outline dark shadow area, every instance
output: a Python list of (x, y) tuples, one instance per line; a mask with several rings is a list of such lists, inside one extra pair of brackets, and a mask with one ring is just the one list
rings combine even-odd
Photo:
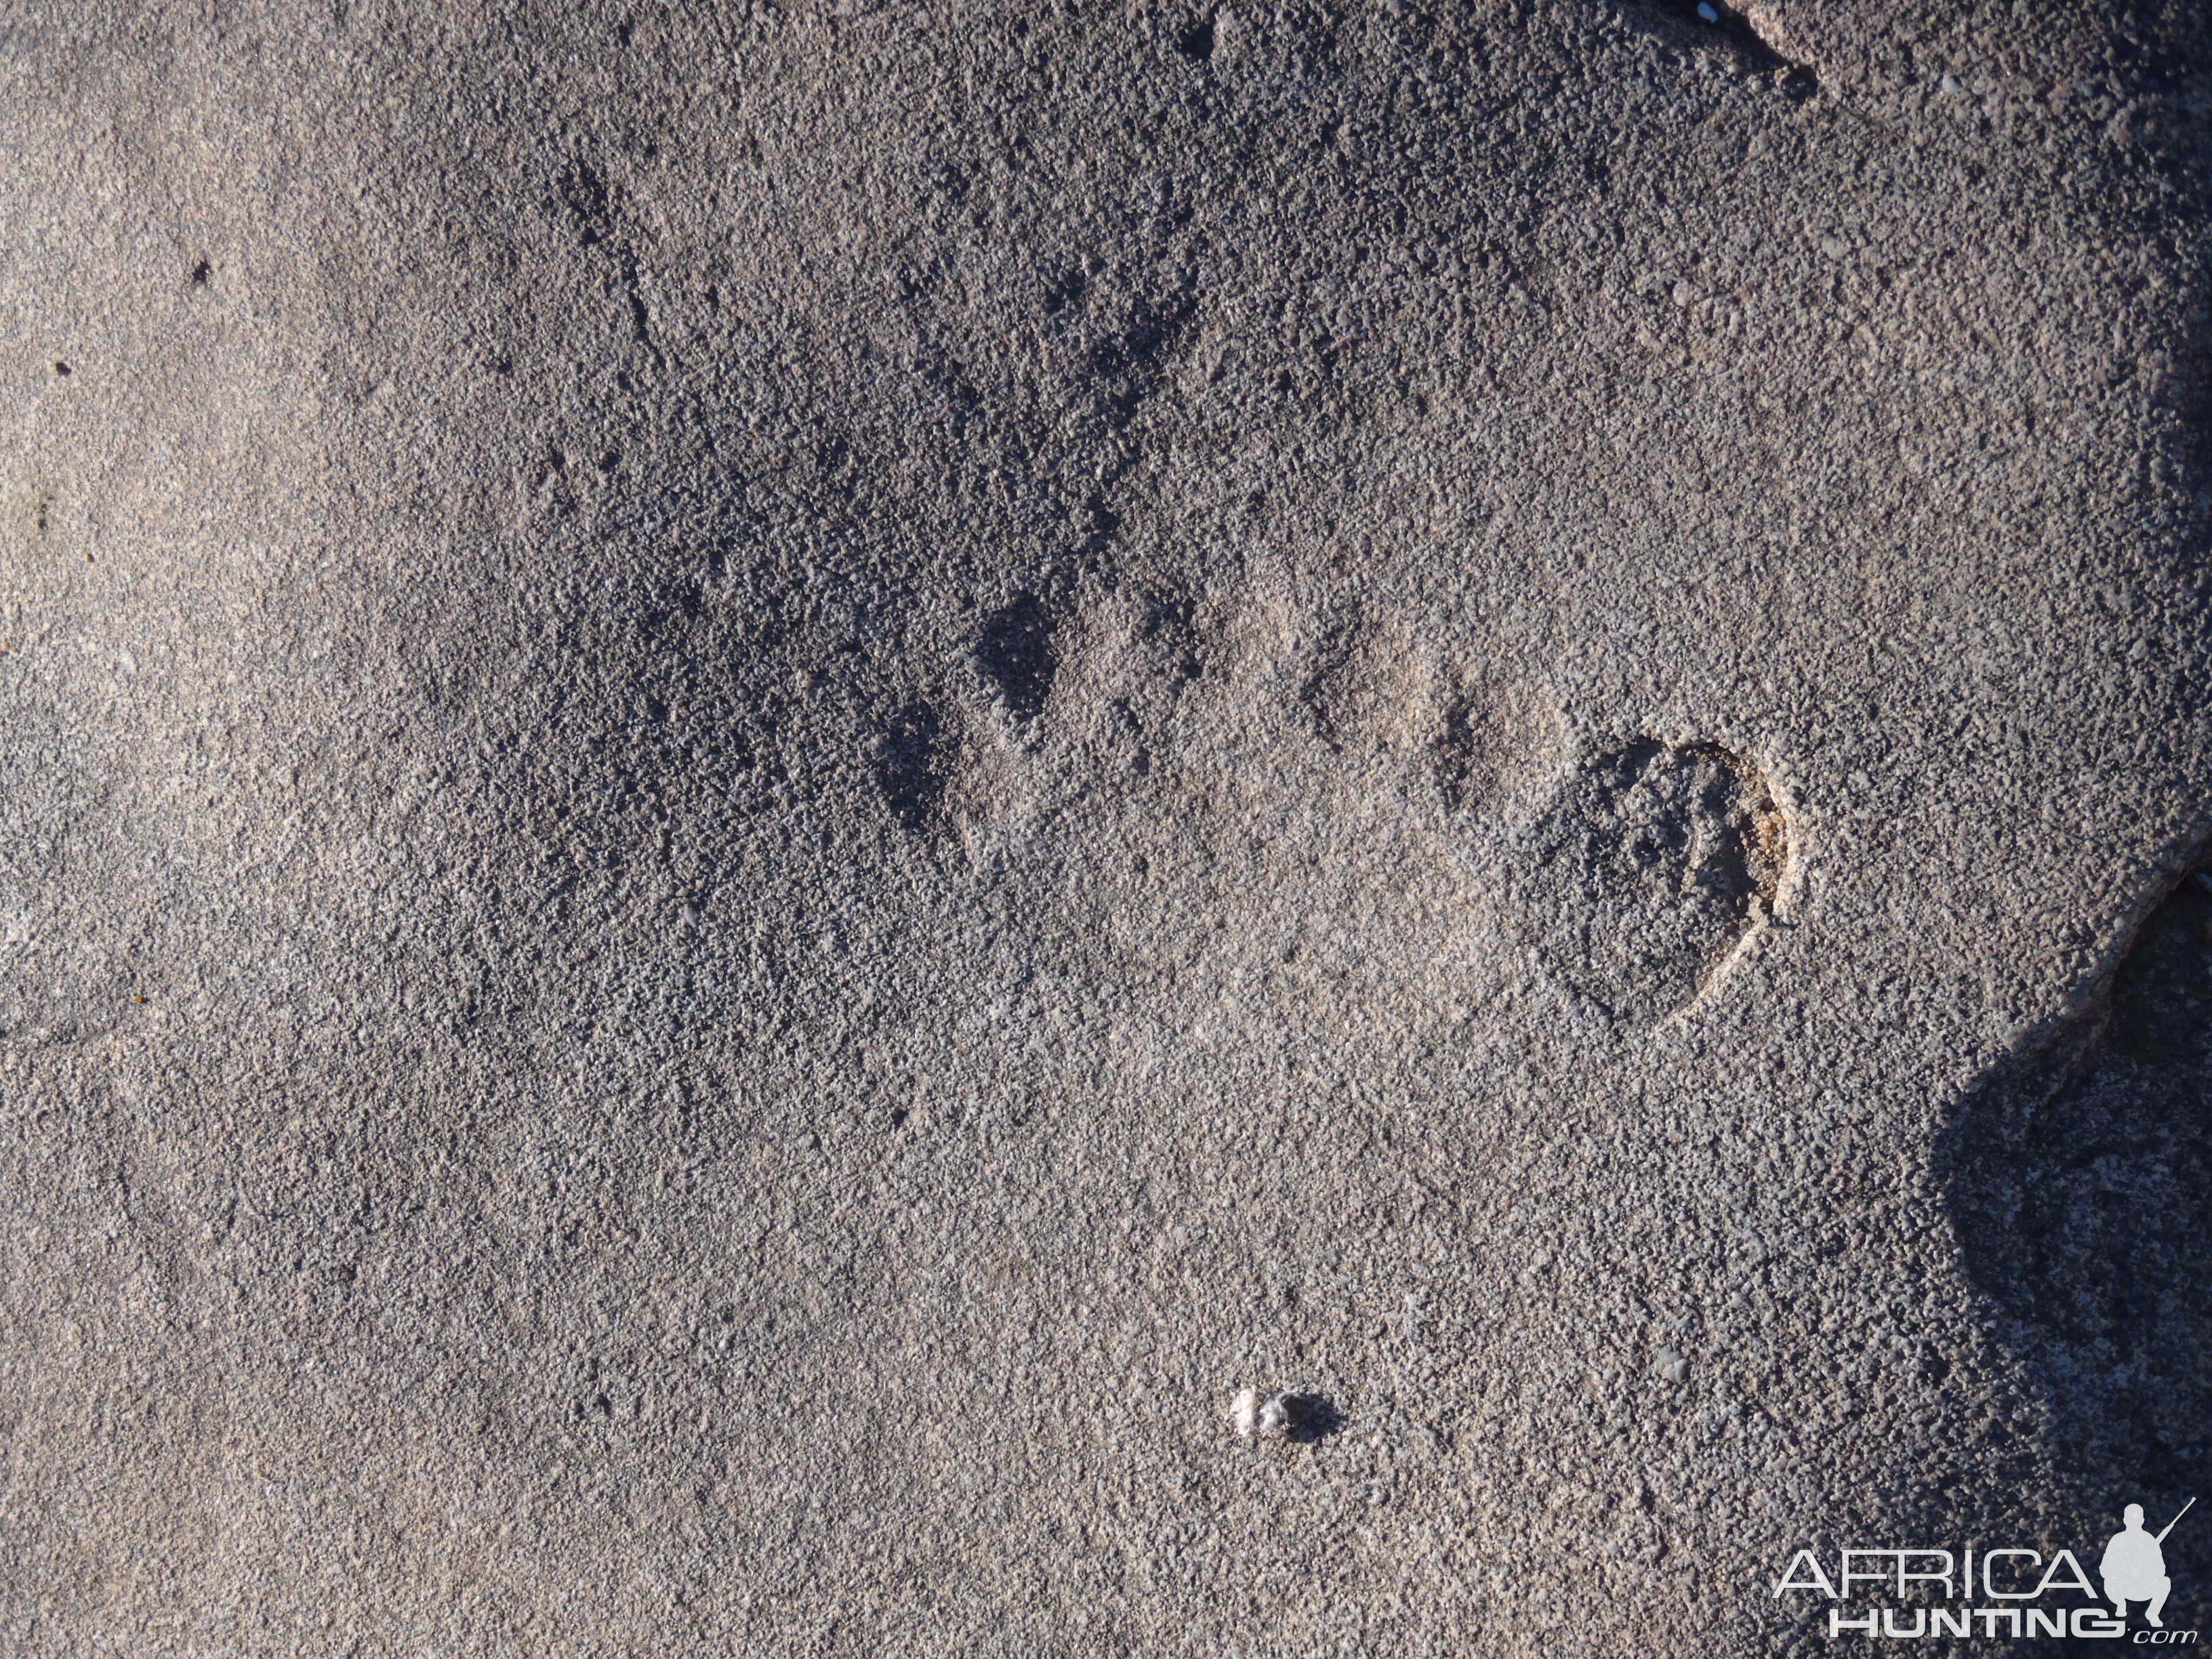
[(1996, 1306), (1999, 1335), (2047, 1389), (2059, 1455), (2090, 1502), (2103, 1502), (2115, 1514), (2129, 1501), (2169, 1516), (2192, 1494), (2212, 1489), (2212, 877), (2200, 872), (2186, 878), (2148, 918), (2104, 998), (2067, 1031), (1984, 1083), (1969, 1100), (1951, 1132), (1942, 1175), (1970, 1275)]
[(1194, 63), (1203, 64), (1210, 62), (1215, 51), (1217, 40), (1215, 16), (1209, 15), (1184, 30), (1177, 38), (1176, 49), (1183, 56)]
[(1285, 1418), (1285, 1437), (1298, 1443), (1314, 1443), (1341, 1430), (1345, 1420), (1341, 1413), (1326, 1399), (1316, 1395), (1287, 1394), (1280, 1397)]
[(1647, 0), (1641, 10), (1668, 43), (1677, 47), (1716, 46), (1729, 52), (1745, 70), (1765, 78), (1786, 96), (1802, 100), (1819, 92), (1820, 82), (1814, 69), (1778, 52), (1741, 13), (1717, 0)]
[(1053, 642), (1054, 620), (1038, 595), (1025, 590), (988, 617), (975, 650), (976, 666), (1018, 722), (1028, 723), (1043, 710), (1058, 665)]
[(906, 830), (918, 834), (928, 829), (936, 817), (944, 787), (940, 769), (944, 744), (943, 721), (935, 708), (918, 701), (898, 708), (878, 734), (874, 764), (877, 780), (892, 814)]

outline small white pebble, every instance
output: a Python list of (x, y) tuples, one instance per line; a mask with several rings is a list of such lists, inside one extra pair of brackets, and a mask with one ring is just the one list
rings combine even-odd
[(1238, 1435), (1245, 1439), (1287, 1436), (1293, 1424), (1289, 1397), (1279, 1393), (1263, 1395), (1255, 1389), (1247, 1386), (1234, 1395), (1227, 1415)]
[(1248, 1387), (1238, 1391), (1232, 1400), (1228, 1414), (1236, 1431), (1242, 1437), (1249, 1438), (1254, 1435), (1260, 1407), (1260, 1397), (1256, 1389)]

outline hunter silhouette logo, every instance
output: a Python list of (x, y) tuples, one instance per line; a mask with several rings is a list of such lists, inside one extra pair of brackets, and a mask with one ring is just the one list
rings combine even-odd
[(2139, 1599), (2149, 1602), (2143, 1617), (2153, 1628), (2164, 1628), (2160, 1615), (2172, 1584), (2166, 1574), (2161, 1548), (2165, 1538), (2197, 1500), (2192, 1496), (2181, 1511), (2154, 1536), (2143, 1530), (2144, 1512), (2141, 1504), (2129, 1504), (2124, 1512), (2124, 1530), (2112, 1537), (2107, 1546), (2099, 1568), (2106, 1596), (2121, 1619), (2128, 1617), (2128, 1602)]
[[(2172, 1588), (2161, 1547), (2168, 1535), (2196, 1503), (2192, 1496), (2158, 1533), (2148, 1532), (2141, 1504), (2125, 1506), (2123, 1530), (2111, 1536), (2097, 1565), (2102, 1598), (2073, 1551), (2062, 1548), (2046, 1560), (2039, 1551), (2026, 1547), (1912, 1548), (1845, 1548), (1838, 1553), (1832, 1577), (1817, 1553), (1802, 1549), (1791, 1559), (1772, 1594), (1813, 1593), (1839, 1604), (1827, 1612), (1829, 1638), (1854, 1634), (1891, 1639), (1956, 1637), (2129, 1640), (2131, 1645), (2195, 1646), (2197, 1631), (2166, 1629), (2162, 1615)], [(2130, 1606), (2142, 1602), (2144, 1627), (2130, 1629)]]

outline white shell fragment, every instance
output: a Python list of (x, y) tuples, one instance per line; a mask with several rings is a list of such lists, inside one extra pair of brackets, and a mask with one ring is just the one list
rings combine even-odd
[(1247, 1387), (1239, 1390), (1233, 1397), (1227, 1415), (1239, 1437), (1251, 1438), (1255, 1431), (1261, 1397), (1255, 1389)]
[(1279, 1437), (1287, 1434), (1292, 1425), (1293, 1412), (1288, 1397), (1279, 1393), (1262, 1395), (1255, 1388), (1245, 1387), (1233, 1397), (1228, 1415), (1236, 1431), (1242, 1438)]

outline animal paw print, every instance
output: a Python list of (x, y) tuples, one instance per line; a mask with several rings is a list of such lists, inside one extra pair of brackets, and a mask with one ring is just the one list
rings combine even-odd
[(1674, 745), (1645, 738), (1577, 767), (1553, 805), (1526, 834), (1516, 906), (1547, 966), (1579, 994), (1615, 1016), (1650, 1024), (1692, 1002), (1749, 931), (1771, 914), (1787, 853), (1784, 822), (1765, 783), (1748, 763), (1712, 744)]

